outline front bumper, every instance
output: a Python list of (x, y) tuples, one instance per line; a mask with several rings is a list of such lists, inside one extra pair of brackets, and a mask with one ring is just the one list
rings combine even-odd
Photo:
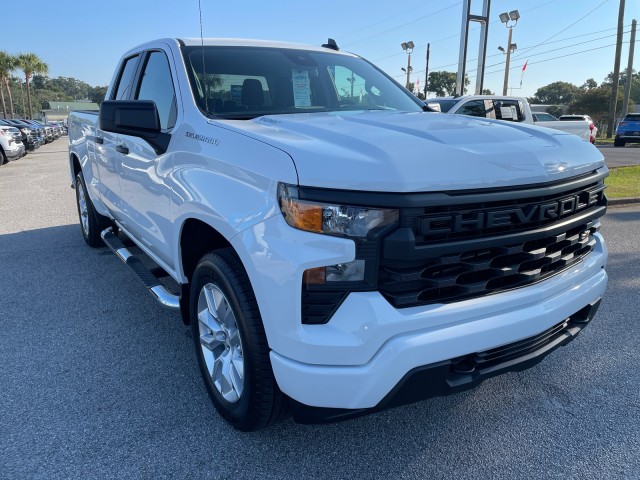
[(627, 143), (631, 143), (635, 142), (640, 143), (640, 135), (634, 135), (633, 132), (621, 132), (617, 133), (615, 138), (619, 140), (625, 141)]
[(24, 155), (25, 149), (24, 145), (22, 143), (16, 144), (17, 143), (12, 144), (12, 146), (4, 152), (9, 160), (22, 158), (21, 157)]
[(490, 377), (507, 372), (524, 370), (537, 364), (554, 350), (571, 342), (591, 320), (597, 311), (601, 300), (598, 299), (558, 324), (535, 336), (484, 352), (480, 352), (416, 368), (407, 373), (375, 407), (367, 409), (349, 409), (310, 407), (294, 400), (290, 402), (294, 420), (299, 423), (321, 423), (342, 420), (381, 410), (435, 397), (448, 395), (471, 389)]
[[(605, 271), (598, 266), (599, 271), (583, 281), (561, 288), (557, 278), (544, 282), (551, 285), (536, 285), (516, 291), (454, 305), (442, 306), (442, 317), (424, 312), (421, 316), (423, 324), (432, 326), (390, 337), (367, 363), (344, 366), (309, 364), (296, 361), (272, 351), (271, 360), (275, 376), (282, 391), (298, 402), (307, 406), (349, 409), (368, 409), (377, 407), (396, 387), (408, 373), (418, 368), (433, 365), (511, 344), (540, 334), (597, 301), (603, 294), (608, 280)], [(348, 299), (338, 313), (348, 308), (354, 314), (354, 303)], [(464, 303), (476, 304), (475, 313), (465, 312)], [(452, 315), (445, 315), (446, 306), (459, 311)], [(553, 292), (552, 285), (559, 289)]]
[(600, 233), (594, 234), (596, 243), (591, 253), (575, 265), (541, 282), (525, 287), (457, 302), (396, 309), (378, 292), (351, 292), (325, 325), (305, 325), (300, 322), (302, 272), (310, 268), (352, 261), (355, 255), (353, 241), (292, 229), (279, 214), (237, 235), (232, 240), (253, 285), (270, 347), (273, 371), (281, 390), (295, 401), (306, 406), (355, 410), (376, 408), (409, 372), (479, 352), (483, 352), (538, 335), (597, 301), (603, 294), (608, 280), (604, 269), (607, 257), (606, 247)]

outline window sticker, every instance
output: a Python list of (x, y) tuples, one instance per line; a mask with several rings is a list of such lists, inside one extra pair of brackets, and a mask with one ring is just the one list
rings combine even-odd
[(514, 119), (515, 117), (514, 112), (515, 114), (515, 108), (514, 108), (510, 106), (503, 107), (500, 107), (501, 118), (504, 120), (507, 119)]
[(309, 76), (307, 70), (292, 70), (292, 80), (293, 94), (295, 107), (311, 107), (311, 94)]

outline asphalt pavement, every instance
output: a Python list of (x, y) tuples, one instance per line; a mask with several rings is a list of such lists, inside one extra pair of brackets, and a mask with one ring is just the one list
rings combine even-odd
[(640, 165), (640, 149), (636, 145), (621, 147), (613, 147), (613, 145), (603, 145), (597, 147), (605, 158), (605, 163), (609, 168), (614, 167), (637, 165)]
[(611, 209), (602, 222), (610, 250), (608, 291), (596, 319), (571, 344), (558, 350), (532, 369), (491, 378), (472, 391), (410, 405), (341, 423), (307, 426), (289, 420), (265, 430), (248, 434), (235, 431), (220, 419), (209, 401), (198, 372), (189, 333), (177, 315), (161, 310), (108, 248), (90, 249), (82, 240), (69, 178), (64, 140), (60, 140), (0, 169), (0, 479), (182, 478), (285, 479), (379, 478), (391, 479), (640, 479), (640, 264), (639, 259), (640, 207)]

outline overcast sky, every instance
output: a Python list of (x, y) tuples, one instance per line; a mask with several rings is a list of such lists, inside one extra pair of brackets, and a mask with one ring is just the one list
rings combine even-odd
[[(427, 42), (431, 43), (430, 70), (457, 70), (462, 8), (462, 0), (421, 0), (351, 2), (343, 0), (327, 0), (312, 2), (283, 0), (227, 1), (201, 0), (204, 37), (231, 37), (288, 41), (318, 45), (333, 37), (342, 49), (364, 56), (404, 83), (402, 68), (408, 60), (400, 44), (411, 39), (416, 45), (412, 58), (413, 82), (418, 77), (423, 88)], [(49, 77), (65, 76), (77, 78), (95, 86), (108, 84), (120, 56), (133, 46), (156, 38), (171, 37), (200, 37), (198, 0), (115, 0), (97, 2), (56, 0), (49, 2), (31, 2), (28, 16), (22, 8), (3, 8), (0, 49), (13, 54), (30, 51), (36, 53), (49, 65)], [(613, 68), (619, 0), (492, 0), (485, 87), (501, 94), (504, 72), (504, 56), (498, 50), (498, 46), (506, 46), (508, 29), (497, 19), (500, 13), (516, 9), (520, 11), (521, 19), (513, 30), (513, 42), (519, 47), (513, 56), (510, 86), (519, 88), (522, 65), (529, 60), (521, 89), (514, 88), (513, 95), (531, 96), (541, 86), (560, 80), (580, 85), (590, 77), (600, 83)], [(468, 71), (474, 87), (479, 33), (476, 26), (470, 35)], [(640, 1), (628, 0), (624, 20), (628, 32), (633, 18), (640, 18)], [(630, 34), (626, 33), (621, 65), (626, 68)], [(480, 14), (483, 0), (472, 0), (472, 13)], [(640, 59), (640, 48), (636, 48), (635, 57)]]

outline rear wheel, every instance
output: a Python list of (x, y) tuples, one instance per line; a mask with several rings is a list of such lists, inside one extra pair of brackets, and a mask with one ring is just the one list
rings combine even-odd
[(287, 413), (286, 397), (279, 389), (273, 374), (269, 356), (269, 349), (257, 303), (248, 278), (239, 260), (231, 249), (221, 249), (207, 254), (200, 260), (192, 278), (190, 297), (190, 320), (198, 364), (209, 395), (220, 415), (239, 430), (250, 431), (261, 429), (284, 418)]
[(76, 175), (76, 194), (77, 206), (82, 234), (85, 241), (90, 247), (99, 247), (103, 245), (100, 233), (111, 224), (108, 218), (101, 215), (96, 211), (87, 192), (86, 185), (81, 171)]
[(625, 141), (621, 140), (617, 138), (615, 139), (614, 140), (614, 147), (624, 147), (625, 145)]

